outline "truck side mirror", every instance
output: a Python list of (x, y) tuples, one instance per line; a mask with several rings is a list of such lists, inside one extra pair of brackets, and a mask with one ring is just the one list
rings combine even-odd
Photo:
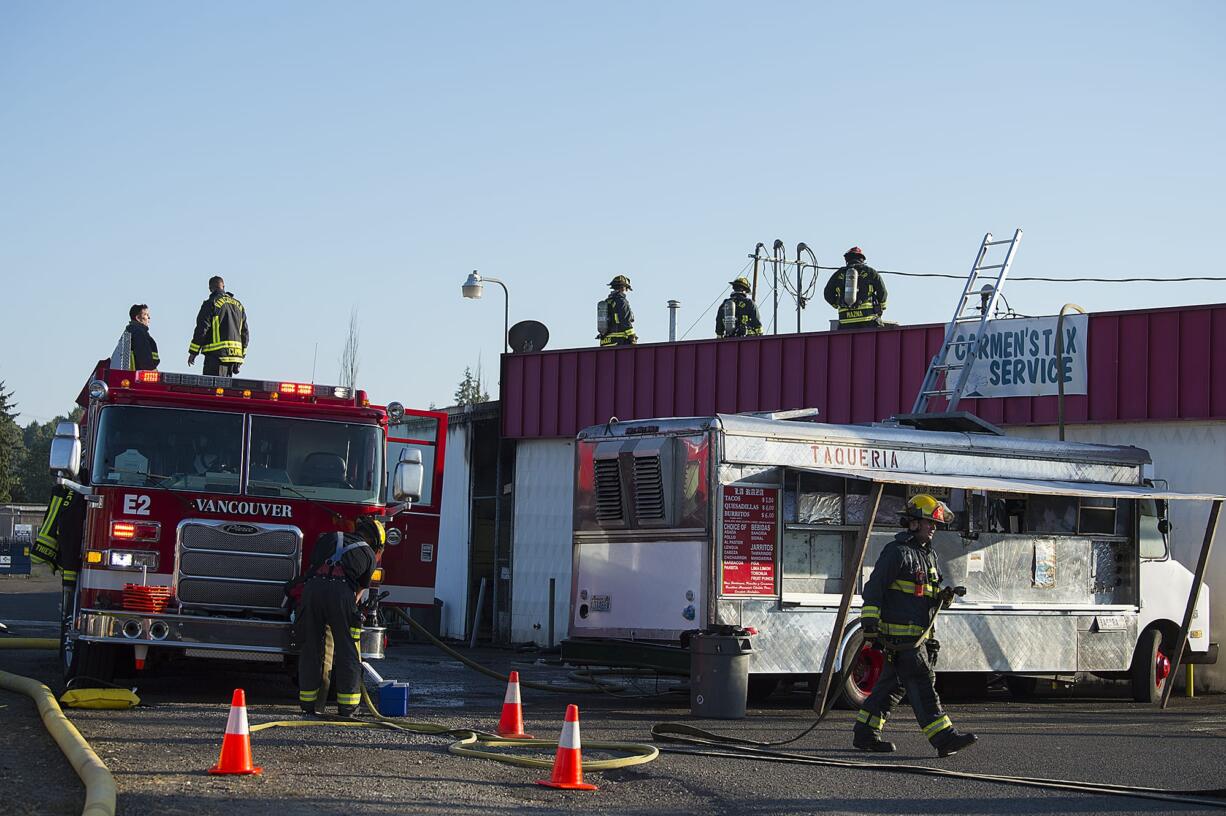
[(420, 500), (424, 481), (424, 468), (420, 451), (413, 449), (404, 449), (401, 454), (401, 458), (395, 468), (393, 476), (393, 497), (400, 502)]
[(1165, 536), (1169, 534), (1171, 529), (1170, 521), (1166, 518), (1161, 518), (1157, 524), (1158, 531)]
[(64, 476), (74, 480), (78, 477), (81, 461), (81, 445), (78, 426), (75, 422), (65, 421), (57, 424), (51, 443), (49, 462), (50, 471), (54, 475)]

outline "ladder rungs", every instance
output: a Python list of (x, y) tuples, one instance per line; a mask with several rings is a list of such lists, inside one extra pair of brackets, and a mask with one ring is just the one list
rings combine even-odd
[(951, 389), (944, 389), (942, 390), (936, 390), (923, 392), (923, 396), (928, 397), (935, 397), (952, 395), (955, 392)]
[(984, 246), (993, 246), (1006, 244), (1010, 244), (1014, 242), (1013, 238), (1006, 239), (996, 240), (985, 242)]
[(931, 366), (931, 369), (935, 371), (947, 371), (965, 368), (965, 364), (940, 364)]
[(978, 266), (974, 269), (978, 271), (993, 269), (999, 269), (1004, 267), (1004, 264), (997, 264), (993, 265)]

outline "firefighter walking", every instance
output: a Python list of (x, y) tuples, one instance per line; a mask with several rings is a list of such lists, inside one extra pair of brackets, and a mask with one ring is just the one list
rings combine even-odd
[(601, 346), (615, 346), (630, 345), (637, 342), (637, 337), (633, 326), (635, 318), (625, 293), (632, 290), (629, 278), (623, 275), (618, 275), (608, 284), (612, 291), (601, 303), (601, 307), (598, 313), (598, 338)]
[(860, 246), (854, 246), (844, 254), (845, 265), (834, 273), (824, 289), (823, 296), (827, 303), (838, 311), (840, 329), (882, 325), (882, 316), (886, 307), (887, 291), (879, 273), (865, 263), (866, 257)]
[(203, 302), (198, 313), (193, 337), (189, 346), (188, 366), (193, 365), (198, 354), (204, 353), (203, 373), (207, 375), (230, 376), (237, 374), (244, 360), (249, 338), (249, 331), (243, 304), (226, 290), (223, 277), (215, 276), (209, 279), (210, 295)]
[(757, 308), (749, 293), (751, 288), (748, 279), (742, 276), (730, 282), (733, 291), (731, 296), (724, 300), (717, 315), (715, 331), (717, 337), (734, 337), (757, 336), (762, 334), (762, 326)]
[(337, 690), (338, 713), (342, 716), (353, 716), (360, 701), (361, 667), (358, 650), (361, 636), (361, 620), (357, 605), (357, 597), (370, 586), (372, 575), (385, 544), (386, 535), (383, 523), (369, 516), (363, 516), (357, 521), (355, 533), (324, 533), (316, 542), (305, 579), (298, 617), (300, 652), (298, 672), (300, 708), (307, 714), (321, 713), (326, 701), (319, 699), (323, 672), (325, 631), (330, 631), (335, 645), (332, 680)]
[(934, 670), (940, 645), (931, 635), (933, 621), (940, 608), (948, 606), (961, 588), (939, 588), (941, 576), (931, 542), (938, 525), (948, 524), (954, 516), (944, 503), (925, 493), (910, 498), (900, 522), (906, 527), (883, 550), (863, 590), (862, 627), (866, 638), (875, 638), (887, 654), (882, 675), (857, 714), (852, 746), (863, 751), (894, 752), (894, 744), (881, 739), (881, 733), (891, 712), (906, 693), (922, 731), (943, 758), (978, 741), (974, 734), (958, 732), (943, 710), (936, 691)]

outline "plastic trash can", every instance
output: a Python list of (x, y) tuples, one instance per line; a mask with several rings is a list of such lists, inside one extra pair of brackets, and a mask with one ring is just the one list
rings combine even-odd
[(697, 632), (689, 639), (690, 669), (691, 714), (697, 717), (717, 719), (738, 719), (745, 717), (746, 709), (749, 658), (752, 650), (749, 634), (730, 634), (707, 632)]

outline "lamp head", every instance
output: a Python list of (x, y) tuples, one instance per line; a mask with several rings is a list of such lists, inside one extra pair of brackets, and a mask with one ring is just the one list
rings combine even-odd
[(463, 297), (471, 299), (481, 299), (483, 292), (483, 285), (479, 274), (475, 269), (468, 277), (462, 287)]

